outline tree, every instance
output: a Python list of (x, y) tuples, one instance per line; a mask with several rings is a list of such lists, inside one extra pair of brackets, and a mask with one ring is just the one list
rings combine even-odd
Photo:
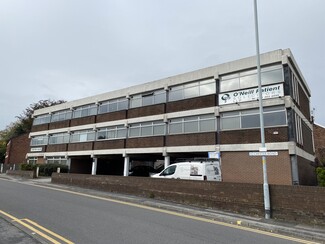
[(16, 129), (16, 134), (20, 135), (25, 133), (30, 132), (32, 126), (33, 120), (32, 116), (35, 110), (60, 104), (67, 102), (63, 100), (54, 101), (56, 100), (52, 100), (48, 99), (50, 100), (40, 100), (39, 102), (31, 104), (30, 106), (23, 111), (23, 113), (18, 116), (17, 117), (19, 122), (16, 126), (15, 131)]
[(0, 163), (3, 163), (5, 158), (6, 148), (7, 143), (14, 137), (21, 135), (25, 133), (29, 133), (31, 131), (33, 120), (32, 116), (35, 110), (60, 104), (61, 104), (67, 101), (62, 100), (58, 100), (58, 101), (47, 99), (49, 100), (40, 100), (39, 102), (35, 103), (32, 104), (23, 111), (23, 113), (18, 116), (16, 116), (17, 120), (17, 121), (13, 122), (9, 125), (7, 126), (5, 130), (0, 131)]

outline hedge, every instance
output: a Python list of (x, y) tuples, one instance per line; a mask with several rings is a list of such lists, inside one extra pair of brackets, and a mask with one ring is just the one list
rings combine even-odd
[(57, 172), (57, 168), (60, 168), (60, 172), (63, 173), (68, 173), (68, 169), (69, 170), (67, 165), (58, 164), (54, 164), (54, 163), (52, 164), (34, 164), (36, 165), (28, 164), (21, 164), (20, 169), (23, 170), (29, 171), (33, 170), (35, 171), (38, 166), (39, 168), (39, 175), (42, 176), (51, 176), (53, 172)]
[(316, 169), (318, 184), (320, 186), (324, 186), (325, 188), (325, 167), (319, 167)]

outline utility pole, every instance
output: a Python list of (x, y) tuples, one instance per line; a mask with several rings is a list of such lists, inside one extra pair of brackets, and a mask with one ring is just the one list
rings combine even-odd
[[(260, 125), (261, 143), (261, 148), (262, 150), (266, 150), (265, 143), (264, 120), (263, 113), (263, 108), (261, 78), (260, 56), (259, 43), (258, 23), (257, 4), (257, 0), (254, 0), (254, 6), (255, 28), (256, 47), (257, 69), (258, 79), (259, 101)], [(269, 187), (268, 182), (267, 171), (266, 156), (262, 156), (263, 174), (263, 183), (264, 203), (265, 215), (265, 219), (270, 219), (271, 213), (270, 202)]]

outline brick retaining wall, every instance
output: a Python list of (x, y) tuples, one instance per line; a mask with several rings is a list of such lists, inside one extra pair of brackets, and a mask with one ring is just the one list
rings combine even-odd
[[(71, 185), (104, 191), (148, 197), (196, 206), (200, 207), (209, 208), (262, 217), (264, 216), (263, 195), (263, 186), (260, 184), (247, 184), (237, 183), (215, 182), (165, 179), (157, 179), (141, 177), (103, 176), (98, 175), (94, 176), (82, 174), (62, 174), (52, 173), (52, 183)], [(302, 223), (317, 224), (325, 225), (325, 188), (318, 187), (270, 185), (270, 193), (273, 218), (294, 221)]]
[(9, 175), (15, 176), (19, 176), (25, 178), (35, 178), (35, 173), (34, 171), (30, 171), (14, 170), (7, 170), (6, 174)]

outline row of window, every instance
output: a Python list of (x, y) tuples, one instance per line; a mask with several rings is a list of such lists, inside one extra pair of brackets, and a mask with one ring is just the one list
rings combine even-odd
[[(161, 120), (157, 121), (144, 122), (131, 124), (126, 127), (123, 125), (119, 125), (102, 128), (98, 128), (96, 131), (91, 129), (89, 130), (74, 131), (70, 133), (58, 133), (47, 136), (48, 135), (37, 136), (33, 137), (31, 141), (32, 146), (51, 144), (58, 144), (78, 142), (109, 140), (113, 139), (143, 137), (163, 135), (184, 134), (190, 133), (209, 132), (217, 130), (217, 122), (214, 114), (208, 114), (206, 115), (191, 116), (180, 118), (169, 119), (168, 124)], [(251, 128), (257, 128), (260, 126), (259, 111), (258, 109), (251, 109), (247, 110), (220, 113), (220, 130), (227, 130)], [(287, 125), (286, 109), (282, 106), (275, 106), (273, 107), (265, 107), (263, 111), (264, 119), (264, 123), (266, 127), (279, 126)]]
[[(257, 69), (248, 71), (240, 72), (234, 74), (222, 76), (220, 80), (220, 93), (225, 92), (244, 89), (258, 86)], [(274, 84), (276, 83), (283, 82), (284, 78), (283, 77), (283, 70), (281, 65), (277, 65), (273, 66), (265, 67), (261, 69), (261, 81), (262, 85)]]
[[(259, 109), (250, 109), (248, 110), (238, 111), (222, 113), (221, 116), (221, 130), (237, 129), (254, 128), (260, 127), (260, 116)], [(264, 125), (267, 127), (274, 126), (279, 126), (288, 124), (287, 123), (286, 109), (282, 106), (275, 106), (273, 107), (265, 107), (263, 110)]]
[[(35, 117), (34, 121), (34, 125), (66, 120), (111, 112), (125, 110), (129, 108), (134, 108), (173, 101), (181, 100), (196, 97), (203, 96), (216, 93), (216, 85), (214, 79), (208, 79), (206, 80), (198, 81), (171, 87), (167, 91), (163, 89), (158, 90), (141, 94), (134, 95), (129, 98), (121, 98), (105, 101), (98, 104), (94, 104), (77, 107), (72, 110), (69, 109)], [(241, 72), (234, 74), (222, 76), (220, 80), (220, 92), (224, 92), (243, 89), (257, 86), (257, 72), (256, 69), (253, 70)], [(281, 65), (276, 65), (262, 68), (261, 71), (262, 85), (274, 84), (283, 81), (283, 70)], [(293, 76), (294, 91), (294, 95), (297, 94), (297, 90), (295, 86), (295, 76)]]
[(71, 133), (56, 133), (56, 134), (36, 136), (32, 138), (31, 143), (32, 146), (51, 144), (58, 144), (78, 142), (95, 141), (124, 138), (144, 137), (151, 136), (166, 135), (167, 130), (169, 134), (192, 133), (200, 132), (215, 131), (216, 129), (216, 117), (212, 114), (207, 115), (193, 116), (183, 118), (171, 119), (169, 122), (169, 126), (161, 120), (157, 121), (145, 122), (130, 124), (128, 128), (123, 125), (119, 125), (102, 128), (98, 128), (98, 131), (90, 130), (75, 131)]
[[(56, 156), (52, 157), (47, 157), (46, 159), (46, 163), (51, 164), (58, 164), (67, 165), (68, 159), (66, 157), (62, 156)], [(27, 161), (28, 164), (32, 164), (33, 165), (37, 164), (37, 157), (29, 157)]]
[(104, 101), (98, 104), (87, 105), (75, 108), (72, 110), (69, 109), (52, 113), (52, 114), (41, 115), (34, 118), (33, 125), (43, 124), (53, 122), (61, 121), (70, 119), (83, 117), (117, 111), (126, 110), (129, 108), (133, 108), (157, 104), (164, 103), (168, 101), (174, 101), (207, 95), (216, 93), (216, 85), (214, 79), (210, 79), (206, 80), (198, 81), (182, 85), (171, 87), (168, 92), (163, 89), (136, 95), (131, 96), (129, 99), (125, 98), (114, 99), (112, 100)]

